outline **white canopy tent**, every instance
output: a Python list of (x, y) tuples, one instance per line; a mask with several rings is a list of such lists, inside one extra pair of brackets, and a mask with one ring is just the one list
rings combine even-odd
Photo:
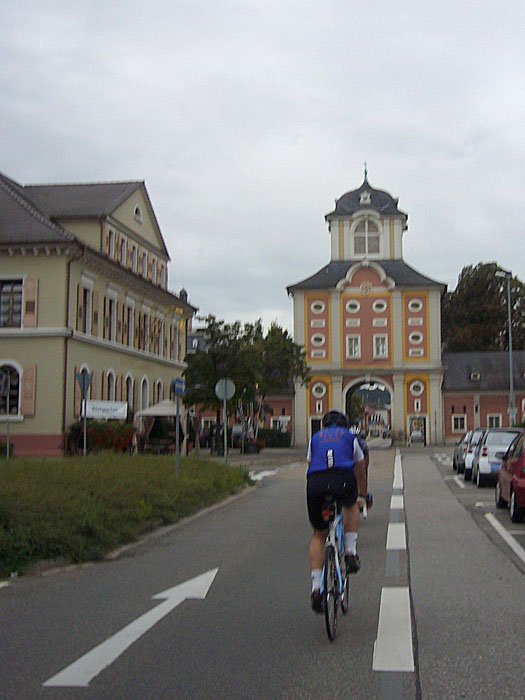
[[(148, 408), (136, 412), (133, 421), (135, 429), (146, 441), (148, 437), (156, 417), (175, 417), (177, 413), (177, 406), (176, 402), (166, 399)], [(183, 418), (182, 405), (179, 410), (182, 431)]]

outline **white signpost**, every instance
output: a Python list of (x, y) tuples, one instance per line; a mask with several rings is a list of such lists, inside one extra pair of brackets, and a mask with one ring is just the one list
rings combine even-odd
[(127, 402), (106, 401), (94, 400), (85, 400), (85, 414), (87, 418), (90, 418), (102, 420), (108, 419), (115, 420), (125, 420), (127, 416)]
[(226, 402), (232, 398), (235, 392), (235, 384), (230, 378), (222, 378), (216, 383), (215, 392), (218, 399), (223, 400), (223, 413), (224, 435), (224, 458), (227, 459), (227, 421)]

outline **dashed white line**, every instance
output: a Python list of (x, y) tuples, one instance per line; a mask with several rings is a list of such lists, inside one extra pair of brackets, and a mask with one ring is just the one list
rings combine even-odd
[(387, 550), (406, 550), (406, 538), (405, 523), (389, 523), (388, 527), (386, 547)]
[(411, 672), (415, 671), (413, 656), (409, 591), (408, 587), (386, 587), (382, 589), (378, 630), (378, 635), (374, 646), (373, 663), (373, 670), (378, 671), (397, 672), (402, 671)]
[(249, 474), (250, 478), (254, 481), (259, 481), (266, 477), (271, 476), (277, 474), (277, 470), (265, 470), (267, 471), (262, 471), (257, 473), (255, 472), (250, 472)]
[(404, 507), (404, 499), (403, 495), (392, 495), (390, 507), (391, 511), (393, 509), (403, 509)]
[(465, 489), (466, 487), (465, 483), (464, 482), (460, 477), (456, 476), (454, 476), (453, 479), (456, 484), (462, 489)]
[(393, 489), (403, 489), (403, 483), (402, 464), (401, 455), (398, 449), (395, 458), (394, 470), (394, 474)]

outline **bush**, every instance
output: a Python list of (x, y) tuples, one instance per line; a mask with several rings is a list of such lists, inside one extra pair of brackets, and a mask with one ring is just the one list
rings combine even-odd
[[(86, 444), (88, 452), (104, 450), (112, 450), (123, 452), (129, 449), (134, 431), (133, 425), (127, 422), (113, 420), (105, 421), (96, 421), (91, 419), (87, 421), (86, 440)], [(78, 421), (70, 426), (66, 437), (67, 453), (72, 454), (83, 451), (84, 428), (83, 421)]]
[(291, 443), (291, 438), (290, 433), (272, 429), (259, 429), (258, 436), (259, 440), (263, 441), (266, 447), (290, 447)]
[(127, 455), (103, 452), (95, 455), (56, 459), (40, 459), (18, 458), (3, 462), (1, 466), (2, 489), (0, 493), (0, 577), (15, 571), (22, 572), (28, 564), (37, 560), (62, 558), (71, 562), (90, 561), (103, 558), (107, 552), (161, 525), (175, 522), (238, 491), (250, 481), (245, 470), (227, 466), (205, 458), (181, 458), (179, 476), (174, 476), (173, 456)]
[(9, 455), (7, 455), (7, 444), (5, 440), (0, 439), (0, 459), (5, 457), (7, 456), (12, 457), (14, 452), (14, 448), (12, 443), (10, 441), (9, 448)]

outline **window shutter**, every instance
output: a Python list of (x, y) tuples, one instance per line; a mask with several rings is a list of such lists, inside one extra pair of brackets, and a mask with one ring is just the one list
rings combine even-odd
[(24, 282), (24, 286), (23, 290), (24, 294), (24, 303), (23, 328), (35, 328), (37, 325), (37, 312), (38, 290), (38, 278), (26, 278)]
[(98, 395), (97, 392), (96, 377), (96, 373), (93, 369), (92, 374), (92, 380), (90, 388), (91, 392), (91, 398), (92, 400), (96, 400)]
[(34, 416), (35, 412), (36, 384), (36, 365), (34, 365), (24, 369), (21, 382), (21, 413), (25, 416)]
[(74, 386), (73, 398), (74, 402), (74, 417), (80, 417), (81, 411), (81, 391), (80, 387), (76, 378), (78, 371), (78, 367), (75, 367), (73, 376)]
[(116, 316), (116, 323), (117, 325), (115, 339), (117, 343), (122, 343), (123, 329), (123, 304), (121, 301), (117, 301)]
[(77, 303), (76, 326), (76, 330), (79, 331), (82, 329), (83, 321), (83, 288), (81, 284), (77, 284)]
[(102, 372), (101, 392), (102, 396), (102, 400), (107, 400), (108, 396), (107, 388), (107, 377), (106, 372)]
[(98, 336), (99, 301), (99, 293), (94, 291), (92, 294), (92, 315), (91, 332), (93, 336)]
[(115, 400), (117, 401), (121, 401), (122, 397), (122, 375), (117, 375), (115, 383), (116, 384), (115, 389)]

